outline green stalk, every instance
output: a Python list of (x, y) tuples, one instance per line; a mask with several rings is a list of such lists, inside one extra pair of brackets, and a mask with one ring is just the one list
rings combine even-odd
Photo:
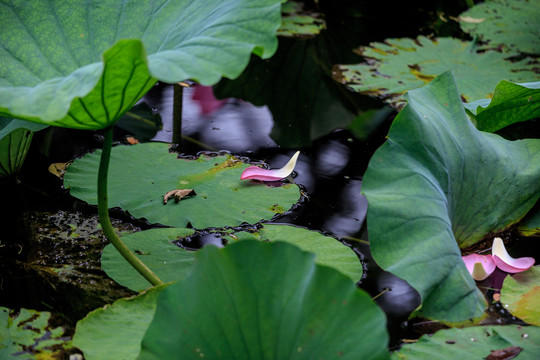
[(108, 209), (107, 180), (112, 145), (113, 129), (111, 126), (105, 129), (105, 137), (100, 162), (98, 176), (98, 210), (99, 220), (102, 227), (103, 231), (112, 244), (129, 263), (134, 268), (147, 280), (154, 286), (164, 283), (129, 249), (116, 233), (113, 227), (109, 216)]
[(176, 82), (173, 86), (173, 132), (172, 143), (176, 145), (180, 145), (182, 140), (182, 118), (183, 96), (183, 87)]

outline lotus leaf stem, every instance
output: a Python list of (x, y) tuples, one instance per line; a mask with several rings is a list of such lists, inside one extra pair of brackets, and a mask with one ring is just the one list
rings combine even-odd
[(100, 162), (98, 176), (98, 210), (99, 220), (104, 233), (113, 245), (126, 260), (135, 269), (147, 280), (154, 286), (163, 284), (159, 277), (146, 266), (127, 246), (116, 233), (113, 227), (109, 216), (108, 207), (107, 182), (109, 165), (112, 145), (113, 130), (112, 126), (105, 129), (105, 137)]

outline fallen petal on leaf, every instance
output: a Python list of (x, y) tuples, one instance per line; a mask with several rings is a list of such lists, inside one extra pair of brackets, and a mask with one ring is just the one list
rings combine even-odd
[(469, 272), (476, 281), (480, 281), (486, 279), (495, 269), (496, 265), (491, 255), (487, 255), (469, 254), (471, 255), (463, 256), (462, 258)]
[(291, 158), (287, 164), (283, 168), (279, 169), (270, 170), (261, 168), (256, 166), (250, 166), (244, 170), (241, 176), (241, 180), (252, 179), (252, 180), (271, 181), (275, 181), (283, 179), (290, 175), (294, 169), (299, 155), (301, 151), (297, 151)]
[(528, 269), (534, 265), (535, 259), (531, 257), (514, 258), (509, 255), (507, 251), (501, 238), (495, 238), (493, 242), (492, 251), (493, 259), (497, 267), (502, 270), (509, 273), (515, 273), (524, 271)]

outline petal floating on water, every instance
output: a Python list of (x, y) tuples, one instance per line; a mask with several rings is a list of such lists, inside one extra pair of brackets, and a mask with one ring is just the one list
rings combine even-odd
[(279, 169), (270, 170), (261, 168), (256, 166), (250, 166), (244, 170), (241, 176), (241, 180), (252, 179), (252, 180), (271, 181), (275, 181), (283, 179), (290, 175), (294, 169), (299, 155), (301, 151), (297, 151), (291, 158), (287, 164), (283, 168)]

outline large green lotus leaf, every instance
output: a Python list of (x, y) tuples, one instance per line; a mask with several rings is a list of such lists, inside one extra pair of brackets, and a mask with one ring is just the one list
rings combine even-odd
[[(195, 252), (186, 250), (172, 243), (180, 238), (194, 234), (194, 229), (174, 228), (157, 228), (125, 235), (121, 237), (124, 242), (162, 281), (167, 282), (176, 281), (182, 279), (192, 268), (195, 257)], [(104, 248), (101, 259), (101, 265), (106, 274), (118, 283), (132, 290), (137, 291), (144, 290), (150, 286), (147, 280), (134, 269), (119, 253), (111, 243)]]
[(540, 79), (539, 75), (534, 72), (535, 65), (530, 63), (531, 58), (513, 62), (505, 60), (508, 55), (496, 51), (476, 52), (473, 43), (464, 42), (457, 39), (444, 37), (432, 39), (421, 36), (416, 39), (403, 38), (399, 39), (386, 39), (384, 43), (372, 43), (368, 46), (359, 49), (359, 53), (368, 60), (364, 63), (353, 65), (338, 65), (336, 78), (354, 90), (361, 93), (382, 98), (394, 106), (399, 107), (404, 106), (405, 100), (402, 95), (406, 92), (426, 84), (438, 75), (450, 70), (454, 72), (460, 95), (467, 101), (490, 97), (490, 93), (501, 79), (513, 82), (528, 82)]
[(476, 5), (460, 15), (459, 19), (461, 28), (472, 36), (479, 35), (480, 39), (489, 43), (485, 46), (492, 48), (500, 46), (507, 51), (540, 54), (540, 7), (537, 1), (519, 0), (491, 0)]
[(18, 173), (23, 163), (30, 146), (33, 135), (33, 131), (37, 131), (46, 127), (46, 126), (25, 121), (0, 117), (0, 178)]
[(349, 277), (356, 282), (361, 279), (363, 271), (362, 265), (354, 251), (337, 240), (331, 237), (327, 236), (315, 231), (311, 231), (306, 229), (293, 226), (265, 224), (260, 231), (260, 240), (281, 241), (288, 242), (307, 252), (311, 252), (315, 254), (315, 262), (318, 264), (333, 267)]
[[(108, 178), (109, 207), (121, 207), (137, 218), (145, 218), (150, 222), (176, 227), (185, 227), (189, 224), (198, 229), (210, 227), (237, 226), (243, 222), (254, 223), (264, 219), (268, 219), (291, 208), (298, 200), (300, 196), (299, 186), (289, 183), (278, 187), (271, 187), (264, 184), (240, 180), (241, 173), (248, 165), (231, 156), (221, 156), (217, 157), (201, 156), (198, 160), (178, 159), (176, 154), (169, 153), (167, 143), (146, 143), (130, 146), (117, 146), (112, 149)], [(97, 173), (101, 152), (99, 150), (74, 161), (67, 170), (64, 178), (65, 186), (69, 188), (72, 195), (92, 204), (97, 204)], [(165, 206), (162, 199), (165, 193), (175, 189), (193, 189), (197, 194), (185, 198), (177, 203), (171, 199)]]
[(380, 359), (389, 358), (386, 348), (388, 340), (384, 314), (363, 290), (358, 289), (350, 279), (333, 269), (315, 264), (313, 260), (314, 256), (284, 242), (239, 241), (222, 249), (209, 245), (199, 252), (193, 271), (183, 280), (167, 287), (159, 296), (155, 315), (142, 342), (142, 351), (138, 359), (202, 359), (232, 358), (237, 359), (305, 359), (309, 358), (340, 359)]
[(501, 301), (505, 306), (513, 315), (530, 324), (540, 326), (540, 266), (535, 266), (524, 272), (519, 273), (505, 278), (501, 292)]
[(143, 293), (134, 297), (120, 299), (110, 305), (94, 310), (81, 320), (77, 322), (76, 331), (73, 337), (73, 345), (82, 350), (86, 360), (116, 360), (121, 359), (126, 360), (135, 359), (139, 354), (143, 337), (154, 315), (157, 304), (157, 297), (166, 286), (154, 287)]
[(476, 123), (477, 128), (483, 131), (494, 132), (507, 126), (515, 123), (532, 119), (536, 117), (540, 117), (540, 82), (517, 84), (502, 80), (496, 87), (491, 100), (487, 99), (480, 100), (470, 103), (465, 103), (464, 105)]
[(190, 78), (206, 85), (214, 84), (223, 76), (234, 78), (244, 69), (252, 52), (264, 58), (271, 56), (277, 47), (276, 31), (280, 24), (280, 0), (174, 1), (155, 0), (130, 2), (106, 1), (92, 1), (37, 0), (13, 4), (4, 3), (0, 7), (0, 17), (3, 25), (0, 34), (0, 56), (3, 65), (0, 69), (0, 115), (25, 119), (52, 125), (83, 129), (103, 128), (113, 123), (150, 89), (156, 80), (172, 83)]
[(432, 335), (424, 335), (416, 343), (403, 345), (400, 350), (392, 354), (392, 360), (420, 360), (437, 359), (444, 360), (467, 359), (484, 359), (495, 360), (512, 359), (514, 354), (519, 353), (518, 360), (537, 360), (540, 352), (540, 327), (526, 327), (514, 325), (505, 326), (486, 326), (470, 327), (461, 329), (455, 328), (439, 331)]
[(495, 134), (478, 131), (467, 118), (452, 73), (445, 73), (427, 85), (408, 93), (408, 105), (398, 114), (390, 129), (387, 142), (377, 150), (370, 161), (364, 177), (362, 189), (368, 200), (367, 222), (372, 254), (381, 267), (408, 281), (422, 295), (422, 315), (451, 322), (459, 322), (482, 315), (485, 304), (483, 297), (461, 259), (460, 248), (465, 248), (518, 222), (533, 206), (540, 195), (540, 140), (532, 139), (516, 141), (508, 141)]
[(0, 359), (19, 359), (23, 360), (38, 359), (53, 359), (60, 358), (65, 350), (71, 348), (71, 345), (64, 335), (65, 329), (61, 327), (57, 327), (49, 323), (52, 313), (26, 309), (22, 308), (17, 311), (10, 311), (8, 308), (0, 307)]

